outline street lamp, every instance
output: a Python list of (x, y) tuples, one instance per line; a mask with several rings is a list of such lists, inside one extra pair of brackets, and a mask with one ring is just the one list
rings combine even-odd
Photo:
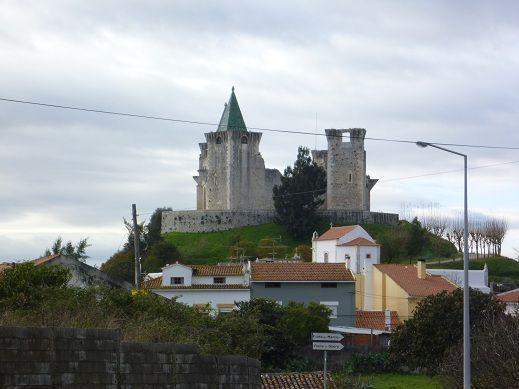
[(464, 269), (463, 292), (463, 389), (471, 389), (470, 342), (469, 302), (469, 280), (468, 241), (468, 217), (467, 194), (467, 155), (426, 142), (418, 141), (416, 145), (423, 148), (428, 147), (428, 146), (442, 150), (446, 152), (458, 155), (464, 157), (464, 248), (463, 261)]

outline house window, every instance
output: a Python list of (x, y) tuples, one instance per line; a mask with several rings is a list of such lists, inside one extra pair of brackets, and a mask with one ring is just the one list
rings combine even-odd
[(170, 282), (171, 285), (183, 285), (184, 283), (184, 277), (171, 277)]
[(216, 139), (216, 144), (221, 144), (222, 143), (222, 139), (219, 135)]
[(241, 139), (241, 144), (248, 144), (248, 140), (247, 136), (242, 136)]
[(371, 254), (366, 254), (366, 258), (369, 259), (371, 258)]
[(323, 301), (325, 302), (320, 302), (320, 304), (325, 306), (329, 309), (331, 310), (330, 318), (337, 318), (337, 309), (339, 304), (338, 301)]
[(277, 282), (266, 282), (265, 284), (265, 288), (279, 288), (281, 287), (281, 283)]
[(216, 284), (225, 284), (226, 278), (224, 277), (214, 277), (213, 279), (213, 283)]
[(324, 254), (324, 262), (327, 263), (328, 263), (328, 254), (326, 251)]
[(337, 283), (335, 282), (325, 282), (321, 283), (321, 288), (337, 288)]

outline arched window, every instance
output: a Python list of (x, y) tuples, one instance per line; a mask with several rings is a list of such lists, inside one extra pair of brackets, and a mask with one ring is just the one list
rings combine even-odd
[(328, 263), (328, 254), (326, 251), (324, 254), (324, 262), (327, 263)]
[(216, 144), (221, 144), (222, 143), (222, 139), (219, 135), (216, 139)]
[(248, 144), (248, 140), (247, 135), (246, 137), (245, 135), (241, 137), (241, 144)]

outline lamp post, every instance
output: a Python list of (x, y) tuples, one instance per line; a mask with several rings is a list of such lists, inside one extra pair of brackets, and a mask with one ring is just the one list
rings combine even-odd
[(417, 141), (416, 145), (424, 148), (429, 146), (443, 151), (461, 156), (464, 158), (464, 240), (463, 267), (464, 271), (463, 290), (463, 389), (471, 389), (470, 340), (469, 304), (469, 284), (468, 237), (468, 217), (467, 194), (467, 155), (451, 150), (439, 146), (434, 144), (420, 141)]

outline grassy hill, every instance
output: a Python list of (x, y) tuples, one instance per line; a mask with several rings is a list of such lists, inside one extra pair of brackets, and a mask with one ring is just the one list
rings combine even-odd
[[(254, 247), (262, 246), (261, 239), (281, 238), (275, 243), (285, 246), (285, 251), (288, 256), (292, 256), (297, 246), (303, 244), (311, 247), (311, 236), (303, 240), (295, 240), (290, 237), (285, 227), (277, 224), (265, 224), (254, 226), (248, 226), (225, 231), (206, 233), (186, 233), (172, 232), (164, 235), (165, 239), (174, 243), (180, 251), (183, 261), (188, 264), (211, 264), (228, 259), (232, 255), (231, 248), (236, 241), (247, 241)], [(454, 247), (448, 242), (425, 232), (425, 243), (419, 255), (409, 255), (407, 248), (410, 240), (410, 224), (402, 220), (398, 225), (388, 225), (368, 224), (362, 225), (381, 245), (382, 262), (402, 263), (414, 262), (416, 259), (449, 258), (457, 254)], [(329, 228), (329, 224), (323, 223), (317, 227), (317, 231), (320, 235)]]
[[(469, 263), (469, 269), (475, 270), (479, 270), (483, 269), (484, 265), (487, 264), (489, 272), (489, 281), (499, 283), (507, 283), (519, 285), (519, 262), (505, 257), (490, 257), (477, 260), (471, 259)], [(434, 268), (463, 269), (463, 261), (456, 261), (456, 262), (436, 264), (427, 264), (427, 267)]]

